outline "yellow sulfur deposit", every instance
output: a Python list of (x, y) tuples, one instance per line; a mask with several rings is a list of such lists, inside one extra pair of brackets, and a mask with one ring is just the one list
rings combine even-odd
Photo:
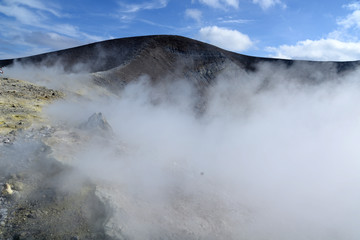
[(13, 194), (13, 190), (11, 188), (10, 184), (6, 183), (3, 185), (3, 187), (2, 194), (5, 195), (11, 195)]
[(61, 92), (53, 90), (24, 81), (8, 78), (0, 78), (0, 134), (6, 134), (13, 130), (25, 128), (29, 127), (35, 120), (39, 121), (42, 117), (41, 112), (42, 107), (57, 98), (61, 98), (63, 96)]

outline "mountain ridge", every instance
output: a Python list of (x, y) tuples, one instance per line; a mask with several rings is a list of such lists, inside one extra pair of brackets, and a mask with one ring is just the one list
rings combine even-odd
[(294, 65), (311, 66), (311, 70), (307, 70), (309, 75), (313, 70), (325, 73), (333, 68), (338, 74), (353, 69), (360, 65), (360, 61), (346, 61), (342, 62), (332, 61), (318, 61), (292, 60), (249, 56), (225, 50), (215, 46), (197, 40), (175, 35), (151, 35), (145, 36), (112, 39), (57, 51), (20, 58), (0, 60), (0, 66), (10, 66), (15, 63), (30, 64), (41, 66), (54, 66), (60, 64), (66, 72), (72, 72), (85, 71), (91, 73), (96, 73), (93, 80), (98, 84), (104, 86), (115, 92), (123, 87), (126, 83), (145, 75), (155, 82), (165, 77), (180, 79), (187, 79), (199, 86), (211, 84), (218, 75), (230, 66), (249, 72), (256, 72), (260, 63), (270, 63), (288, 68)]
[[(116, 45), (132, 42), (132, 46), (139, 46), (142, 41), (160, 40), (160, 42), (168, 42), (174, 40), (179, 40), (186, 41), (195, 45), (196, 46), (202, 45), (208, 47), (219, 50), (223, 52), (226, 52), (233, 57), (238, 58), (240, 57), (252, 59), (254, 62), (261, 61), (273, 61), (296, 62), (314, 62), (312, 63), (321, 62), (346, 63), (356, 63), (360, 60), (348, 61), (322, 61), (312, 60), (290, 59), (277, 58), (267, 57), (261, 57), (242, 54), (226, 50), (211, 44), (178, 35), (146, 35), (144, 36), (139, 36), (119, 38), (105, 40), (68, 48), (47, 52), (34, 55), (16, 58), (2, 59), (1, 58), (0, 62), (2, 66), (7, 66), (12, 64), (16, 61), (24, 62), (31, 61), (35, 62), (40, 60), (44, 60), (48, 55), (53, 55), (57, 54), (61, 57), (64, 55), (66, 55), (65, 52), (82, 50), (89, 47), (97, 47), (101, 45), (105, 48), (110, 48), (110, 49)], [(186, 47), (186, 45), (182, 45), (182, 47)], [(81, 59), (79, 56), (76, 58)]]

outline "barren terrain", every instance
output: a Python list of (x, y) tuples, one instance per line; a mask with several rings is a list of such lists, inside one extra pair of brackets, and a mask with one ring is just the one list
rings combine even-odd
[(189, 240), (232, 239), (266, 240), (293, 239), (359, 239), (358, 221), (359, 148), (359, 117), (360, 85), (358, 79), (360, 62), (314, 62), (252, 57), (234, 53), (197, 41), (177, 36), (146, 36), (105, 41), (50, 53), (16, 59), (0, 60), (4, 73), (0, 81), (0, 182), (3, 187), (0, 197), (0, 239), (155, 239)]
[(105, 239), (102, 223), (106, 216), (106, 210), (102, 203), (95, 195), (95, 186), (89, 181), (85, 181), (76, 190), (70, 192), (62, 188), (59, 182), (71, 169), (49, 155), (52, 151), (50, 146), (43, 143), (57, 130), (49, 125), (47, 117), (42, 113), (42, 107), (64, 97), (63, 93), (23, 81), (10, 78), (1, 78), (0, 106), (1, 116), (0, 136), (1, 140), (0, 153), (0, 181), (3, 186), (8, 185), (9, 191), (4, 187), (0, 199), (1, 203), (0, 212), (0, 239)]

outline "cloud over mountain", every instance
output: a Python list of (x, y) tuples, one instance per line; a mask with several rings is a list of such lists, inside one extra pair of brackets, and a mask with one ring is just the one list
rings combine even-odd
[(253, 42), (251, 40), (247, 35), (235, 30), (214, 26), (210, 26), (199, 29), (199, 38), (202, 40), (218, 46), (225, 49), (233, 51), (243, 51), (248, 49), (253, 46)]

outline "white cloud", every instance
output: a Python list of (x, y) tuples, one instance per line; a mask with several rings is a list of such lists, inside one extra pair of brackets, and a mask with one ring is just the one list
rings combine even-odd
[(86, 41), (94, 42), (103, 41), (108, 39), (112, 39), (115, 37), (107, 36), (109, 37), (104, 37), (90, 34), (83, 32), (81, 33), (84, 38), (88, 40)]
[(53, 28), (56, 32), (67, 36), (74, 37), (79, 37), (81, 34), (77, 27), (69, 24), (59, 24), (53, 27)]
[(60, 13), (54, 9), (47, 7), (41, 2), (37, 0), (4, 0), (2, 4), (0, 4), (0, 13), (1, 13), (9, 17), (14, 17), (18, 21), (23, 24), (32, 25), (36, 25), (45, 20), (46, 18), (43, 13), (50, 13), (55, 16), (59, 17)]
[(185, 14), (186, 17), (193, 19), (198, 22), (200, 22), (202, 17), (202, 12), (200, 10), (196, 9), (186, 9)]
[(216, 8), (232, 7), (237, 9), (239, 6), (239, 0), (199, 0), (200, 3), (207, 5), (211, 7)]
[(26, 25), (30, 27), (30, 28), (34, 27), (53, 31), (70, 36), (77, 36), (77, 31), (75, 27), (68, 24), (59, 24), (55, 26), (48, 23), (50, 18), (44, 13), (50, 13), (57, 17), (62, 15), (55, 10), (45, 6), (43, 3), (37, 0), (5, 0), (0, 6), (0, 12), (6, 16), (15, 18), (18, 25)]
[(255, 4), (257, 4), (264, 10), (265, 10), (271, 7), (276, 5), (280, 5), (281, 7), (286, 8), (286, 5), (279, 0), (253, 0), (251, 1)]
[(218, 19), (222, 22), (221, 23), (237, 24), (243, 24), (251, 22), (253, 20), (243, 19), (234, 19), (224, 20)]
[(24, 36), (24, 40), (30, 44), (39, 45), (43, 47), (47, 47), (51, 49), (63, 49), (81, 45), (82, 43), (83, 42), (74, 39), (62, 36), (56, 33), (33, 32), (32, 32)]
[(351, 27), (360, 28), (360, 4), (358, 3), (353, 3), (351, 4), (345, 5), (344, 7), (354, 11), (350, 14), (348, 14), (345, 18), (341, 18), (337, 20), (337, 24), (341, 26), (346, 29), (353, 28)]
[(2, 26), (2, 30), (0, 33), (0, 38), (7, 40), (1, 44), (1, 48), (6, 50), (11, 53), (4, 56), (19, 57), (49, 50), (56, 50), (100, 40), (104, 40), (102, 38), (82, 32), (78, 26), (62, 22), (59, 18), (65, 15), (60, 12), (60, 8), (48, 1), (40, 0), (4, 0), (0, 2), (0, 10)]
[(352, 3), (342, 6), (351, 10), (359, 10), (360, 8), (360, 3), (358, 2), (353, 2), (355, 3)]
[(303, 41), (299, 41), (293, 45), (283, 45), (276, 47), (269, 47), (265, 50), (272, 53), (271, 57), (287, 58), (294, 59), (314, 60), (337, 61), (341, 61), (360, 60), (360, 42), (358, 37), (360, 28), (360, 3), (357, 2), (342, 6), (351, 11), (349, 14), (342, 18), (338, 18), (336, 22), (338, 27), (326, 35), (328, 36), (322, 39), (312, 40), (308, 39)]
[(249, 49), (253, 44), (253, 43), (250, 38), (246, 35), (236, 30), (226, 29), (228, 28), (223, 28), (215, 26), (209, 26), (207, 27), (201, 28), (199, 32), (199, 36), (201, 40), (208, 42), (222, 48), (233, 51), (243, 51)]
[(156, 0), (152, 1), (149, 1), (137, 4), (129, 4), (121, 2), (119, 2), (120, 7), (121, 7), (120, 11), (123, 12), (130, 13), (134, 13), (139, 11), (144, 10), (158, 9), (166, 7), (168, 3), (168, 0)]
[(5, 0), (5, 2), (14, 4), (26, 6), (31, 8), (40, 10), (45, 11), (51, 13), (56, 16), (60, 17), (61, 15), (59, 12), (52, 8), (45, 6), (41, 1), (37, 0)]
[(295, 44), (297, 45), (282, 45), (278, 47), (268, 47), (267, 51), (274, 53), (272, 57), (284, 58), (293, 59), (316, 60), (329, 61), (343, 61), (356, 60), (360, 59), (360, 42), (346, 42), (334, 39), (321, 39), (319, 40), (310, 40), (300, 41)]
[(13, 17), (19, 22), (23, 24), (36, 24), (40, 22), (41, 18), (42, 17), (25, 8), (17, 5), (0, 5), (0, 13), (1, 13), (9, 17)]

